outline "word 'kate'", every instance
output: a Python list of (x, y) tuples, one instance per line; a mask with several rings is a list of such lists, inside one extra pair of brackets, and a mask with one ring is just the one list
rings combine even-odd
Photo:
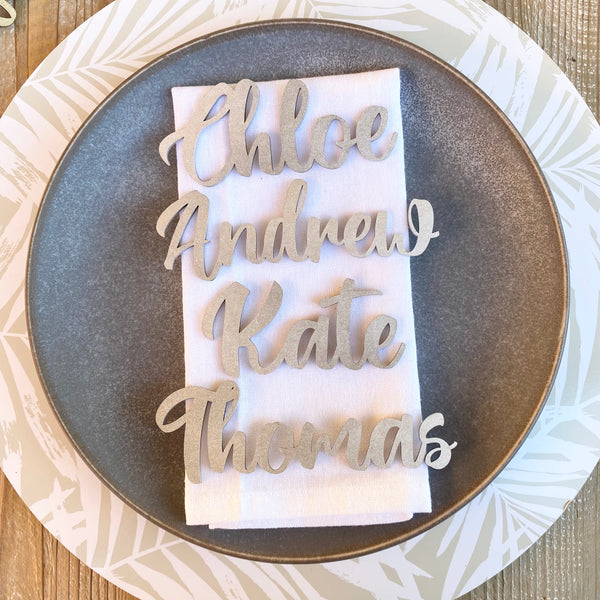
[[(259, 167), (264, 173), (274, 175), (280, 173), (286, 164), (293, 171), (302, 173), (308, 171), (315, 162), (328, 169), (337, 169), (344, 163), (352, 146), (356, 145), (358, 151), (366, 160), (377, 161), (385, 159), (391, 154), (398, 137), (397, 132), (393, 132), (382, 151), (376, 155), (371, 144), (382, 136), (387, 125), (388, 111), (384, 106), (370, 106), (364, 109), (357, 120), (355, 137), (352, 137), (351, 127), (346, 120), (336, 115), (322, 116), (316, 120), (310, 141), (310, 153), (304, 163), (298, 156), (296, 133), (306, 113), (308, 101), (308, 89), (305, 83), (299, 80), (290, 80), (286, 85), (280, 104), (280, 131), (281, 153), (277, 165), (273, 162), (271, 139), (267, 133), (263, 132), (257, 134), (248, 148), (247, 131), (257, 109), (260, 93), (257, 84), (245, 78), (234, 86), (224, 83), (220, 83), (208, 89), (201, 99), (192, 117), (186, 125), (165, 137), (159, 145), (159, 152), (165, 163), (169, 164), (168, 155), (170, 148), (178, 141), (183, 139), (183, 161), (185, 169), (195, 181), (205, 186), (213, 186), (223, 180), (234, 167), (242, 176), (250, 176), (254, 160), (257, 155)], [(211, 125), (228, 116), (229, 154), (220, 169), (212, 175), (204, 178), (197, 172), (196, 151), (201, 134)], [(335, 121), (341, 129), (341, 139), (333, 144), (339, 151), (336, 157), (327, 158), (325, 149), (330, 128)]]
[[(208, 465), (211, 470), (222, 473), (228, 458), (231, 454), (233, 466), (239, 473), (249, 473), (254, 471), (257, 465), (269, 473), (278, 474), (284, 471), (292, 459), (296, 458), (304, 468), (312, 469), (321, 450), (332, 456), (336, 455), (345, 441), (347, 463), (353, 470), (364, 471), (371, 463), (380, 468), (390, 468), (399, 452), (402, 465), (415, 469), (424, 462), (433, 469), (441, 469), (448, 465), (457, 442), (449, 444), (443, 439), (427, 436), (432, 429), (445, 424), (442, 413), (435, 413), (424, 419), (418, 430), (418, 436), (421, 443), (415, 458), (413, 423), (411, 415), (404, 415), (401, 419), (385, 418), (379, 421), (371, 432), (367, 451), (361, 457), (362, 424), (355, 419), (348, 419), (333, 442), (327, 433), (315, 434), (315, 426), (308, 422), (304, 423), (298, 440), (290, 428), (279, 422), (265, 424), (259, 429), (253, 458), (248, 462), (247, 452), (246, 433), (237, 430), (225, 444), (223, 431), (236, 410), (239, 397), (239, 388), (232, 380), (219, 385), (215, 392), (198, 386), (190, 386), (172, 393), (160, 405), (156, 414), (156, 423), (163, 432), (172, 432), (184, 426), (184, 460), (186, 476), (191, 483), (201, 483), (201, 453), (204, 422), (207, 443)], [(170, 412), (179, 405), (186, 407), (185, 413), (172, 422), (166, 422)], [(273, 466), (270, 459), (277, 449), (282, 457), (279, 465)], [(385, 441), (393, 435), (391, 446)], [(427, 451), (429, 445), (435, 446)]]
[[(176, 258), (186, 250), (192, 248), (194, 269), (197, 276), (206, 281), (213, 281), (222, 266), (231, 266), (236, 249), (241, 238), (245, 235), (245, 258), (255, 265), (266, 261), (277, 263), (286, 255), (294, 262), (312, 261), (316, 263), (320, 261), (322, 247), (326, 240), (333, 245), (342, 246), (352, 257), (364, 258), (376, 251), (380, 257), (388, 257), (396, 250), (400, 255), (416, 256), (422, 254), (428, 246), (431, 239), (439, 236), (439, 232), (434, 232), (434, 215), (432, 205), (425, 199), (412, 199), (408, 211), (408, 222), (410, 230), (417, 238), (411, 251), (404, 248), (405, 241), (401, 233), (393, 233), (389, 241), (387, 231), (388, 213), (384, 211), (377, 212), (374, 219), (366, 213), (358, 213), (348, 216), (340, 235), (340, 221), (336, 218), (330, 218), (325, 221), (313, 216), (308, 218), (304, 242), (299, 247), (298, 222), (307, 196), (307, 182), (297, 178), (290, 183), (284, 203), (283, 216), (270, 219), (261, 235), (263, 244), (258, 243), (257, 227), (250, 223), (238, 226), (235, 231), (229, 222), (223, 222), (218, 226), (218, 249), (212, 265), (207, 265), (204, 246), (217, 240), (210, 240), (208, 235), (209, 199), (198, 191), (189, 192), (166, 208), (157, 221), (156, 229), (161, 236), (165, 237), (170, 222), (179, 214), (179, 219), (172, 235), (164, 265), (168, 269), (172, 269)], [(195, 215), (196, 220), (192, 239), (183, 243), (184, 232)], [(417, 214), (417, 227), (412, 216), (415, 210)]]
[[(214, 339), (213, 330), (216, 317), (222, 305), (224, 305), (221, 357), (224, 371), (231, 377), (239, 377), (239, 348), (247, 348), (250, 367), (259, 374), (269, 374), (284, 361), (293, 368), (303, 369), (314, 350), (316, 365), (322, 369), (331, 369), (339, 362), (353, 370), (358, 370), (368, 362), (379, 368), (391, 368), (397, 364), (406, 348), (402, 342), (388, 359), (382, 359), (378, 353), (391, 343), (397, 331), (397, 320), (387, 315), (378, 315), (370, 323), (364, 335), (363, 352), (360, 359), (355, 360), (352, 354), (350, 315), (352, 302), (355, 298), (382, 294), (377, 290), (356, 290), (352, 279), (344, 279), (340, 294), (320, 300), (322, 308), (337, 306), (335, 326), (336, 338), (333, 355), (329, 358), (329, 316), (321, 316), (316, 320), (305, 319), (297, 321), (289, 330), (279, 353), (270, 364), (262, 365), (258, 350), (252, 339), (272, 321), (280, 308), (283, 294), (281, 286), (274, 281), (267, 298), (251, 321), (243, 313), (249, 290), (238, 282), (232, 283), (213, 300), (208, 307), (202, 323), (203, 334), (210, 339)], [(308, 333), (309, 338), (303, 351), (301, 349)], [(242, 327), (242, 321), (248, 323)]]

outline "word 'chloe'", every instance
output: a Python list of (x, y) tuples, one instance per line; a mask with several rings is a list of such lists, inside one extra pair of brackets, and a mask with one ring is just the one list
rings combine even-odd
[[(327, 433), (315, 434), (315, 426), (306, 421), (297, 439), (289, 427), (279, 422), (264, 424), (258, 432), (254, 455), (248, 462), (247, 452), (246, 433), (237, 430), (225, 444), (223, 431), (234, 414), (239, 398), (239, 387), (231, 380), (219, 385), (215, 392), (195, 385), (183, 388), (169, 395), (160, 405), (156, 414), (156, 423), (163, 432), (172, 432), (185, 425), (184, 444), (184, 459), (186, 476), (191, 483), (201, 483), (201, 452), (204, 423), (206, 419), (206, 437), (209, 469), (223, 473), (228, 458), (231, 454), (233, 466), (239, 473), (249, 473), (254, 471), (257, 465), (269, 473), (278, 474), (284, 471), (292, 459), (296, 458), (304, 468), (312, 469), (321, 450), (332, 456), (338, 453), (342, 445), (346, 442), (346, 457), (349, 467), (362, 472), (372, 463), (379, 468), (390, 468), (399, 452), (401, 463), (406, 467), (415, 468), (424, 463), (435, 469), (443, 469), (449, 462), (456, 442), (449, 444), (443, 439), (427, 436), (432, 429), (444, 424), (443, 414), (435, 413), (424, 419), (417, 432), (421, 445), (415, 458), (413, 423), (411, 415), (404, 415), (401, 419), (384, 418), (375, 425), (370, 435), (367, 452), (361, 457), (362, 424), (355, 419), (348, 419), (341, 429), (333, 443)], [(186, 413), (171, 422), (166, 422), (169, 414), (177, 405), (186, 406)], [(277, 467), (272, 465), (271, 459), (276, 449), (283, 458)], [(391, 445), (386, 443), (386, 439), (394, 435)], [(427, 451), (429, 445), (435, 446)]]
[[(235, 166), (237, 173), (250, 177), (253, 163), (257, 156), (259, 167), (265, 174), (278, 175), (286, 165), (295, 172), (307, 172), (316, 163), (328, 169), (337, 169), (344, 163), (351, 148), (355, 146), (362, 157), (371, 161), (382, 161), (391, 154), (398, 137), (397, 131), (392, 134), (378, 155), (373, 150), (372, 143), (383, 135), (388, 122), (388, 110), (381, 106), (370, 106), (364, 109), (357, 120), (355, 136), (353, 138), (350, 125), (346, 120), (336, 115), (326, 115), (317, 119), (312, 131), (308, 158), (303, 162), (298, 155), (296, 133), (306, 113), (308, 101), (308, 89), (305, 83), (299, 80), (290, 80), (286, 85), (280, 104), (280, 131), (281, 152), (278, 162), (274, 165), (270, 137), (266, 132), (257, 133), (248, 149), (247, 131), (258, 106), (260, 92), (256, 83), (245, 78), (234, 86), (224, 83), (213, 86), (202, 97), (192, 117), (186, 125), (165, 137), (160, 143), (159, 152), (164, 162), (169, 164), (168, 155), (170, 148), (178, 141), (183, 139), (183, 160), (185, 169), (196, 182), (206, 186), (213, 186), (223, 180)], [(228, 137), (230, 152), (224, 163), (216, 173), (204, 178), (197, 172), (195, 154), (200, 136), (209, 126), (228, 116)], [(341, 129), (341, 139), (333, 143), (339, 151), (337, 156), (327, 158), (325, 149), (330, 128), (335, 121)]]

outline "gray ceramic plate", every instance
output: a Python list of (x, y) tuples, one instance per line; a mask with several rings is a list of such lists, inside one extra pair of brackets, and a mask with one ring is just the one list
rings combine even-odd
[[(548, 393), (560, 354), (565, 328), (567, 297), (566, 259), (556, 212), (541, 173), (525, 144), (497, 107), (456, 71), (418, 48), (385, 34), (346, 25), (322, 22), (280, 21), (237, 28), (201, 39), (167, 54), (131, 78), (105, 101), (75, 136), (51, 179), (40, 212), (30, 252), (27, 292), (31, 338), (42, 379), (57, 414), (80, 454), (115, 492), (149, 518), (183, 538), (222, 552), (256, 559), (295, 562), (330, 560), (376, 550), (419, 534), (465, 504), (501, 470), (529, 431)], [(412, 262), (413, 290), (424, 414), (444, 412), (447, 430), (460, 444), (448, 469), (431, 472), (433, 512), (399, 525), (277, 530), (222, 531), (184, 525), (182, 433), (160, 435), (153, 420), (159, 401), (184, 384), (180, 278), (162, 267), (167, 243), (154, 232), (159, 213), (176, 197), (176, 170), (162, 163), (157, 150), (160, 140), (173, 129), (170, 87), (249, 79), (260, 80), (354, 72), (401, 66), (408, 194), (432, 200), (443, 241)]]

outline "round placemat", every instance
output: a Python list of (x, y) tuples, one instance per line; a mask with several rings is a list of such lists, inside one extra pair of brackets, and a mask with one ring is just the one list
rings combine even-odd
[[(161, 3), (117, 0), (73, 33), (42, 64), (17, 95), (0, 122), (0, 179), (4, 193), (1, 242), (4, 252), (0, 297), (3, 322), (0, 380), (3, 390), (0, 417), (0, 466), (34, 513), (63, 544), (99, 573), (140, 598), (232, 598), (236, 597), (313, 598), (353, 597), (368, 592), (375, 597), (420, 598), (454, 598), (473, 588), (515, 559), (549, 527), (591, 472), (598, 458), (598, 375), (590, 367), (597, 358), (598, 271), (599, 133), (597, 124), (568, 80), (532, 41), (482, 2), (448, 1), (414, 4), (400, 1), (385, 8), (340, 5), (319, 7), (319, 3), (291, 2), (217, 6), (212, 3)], [(206, 33), (241, 23), (284, 17), (329, 18), (378, 28), (414, 42), (458, 68), (492, 98), (517, 127), (535, 155), (551, 187), (561, 217), (571, 264), (571, 323), (555, 385), (540, 420), (515, 458), (492, 484), (458, 513), (429, 531), (403, 544), (353, 560), (305, 566), (271, 565), (231, 558), (195, 546), (163, 531), (126, 506), (88, 470), (64, 436), (41, 389), (27, 341), (23, 289), (28, 244), (40, 199), (56, 162), (78, 127), (110, 90), (144, 64), (180, 44)]]

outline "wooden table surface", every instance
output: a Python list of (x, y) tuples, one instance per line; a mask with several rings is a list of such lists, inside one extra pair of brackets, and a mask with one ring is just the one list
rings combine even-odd
[[(600, 488), (597, 468), (576, 499), (569, 506), (562, 517), (528, 552), (498, 575), (460, 600), (595, 600), (600, 598), (600, 534), (597, 516), (600, 505)], [(0, 471), (0, 600), (133, 600), (131, 596), (105, 581), (71, 555), (36, 520)], [(558, 64), (573, 82), (598, 119), (600, 106), (600, 30), (599, 0), (486, 0), (490, 4), (527, 32)], [(108, 4), (110, 0), (5, 0), (16, 9), (17, 17), (14, 25), (0, 28), (0, 114), (4, 110), (27, 77), (55, 46), (86, 19)], [(0, 7), (0, 17), (7, 16)]]

